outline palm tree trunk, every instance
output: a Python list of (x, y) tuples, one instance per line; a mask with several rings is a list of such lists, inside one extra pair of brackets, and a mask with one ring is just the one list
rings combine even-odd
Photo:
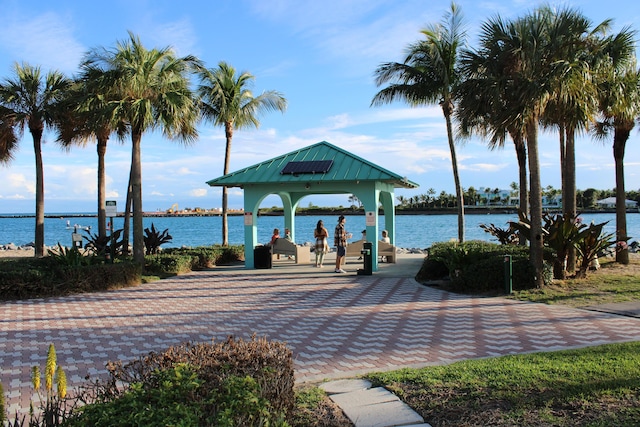
[(616, 262), (626, 265), (629, 264), (629, 252), (626, 243), (628, 238), (627, 234), (626, 213), (626, 201), (624, 171), (624, 158), (626, 142), (629, 136), (630, 132), (625, 129), (616, 129), (614, 133), (614, 143), (613, 147), (615, 164), (616, 184), (616, 241), (620, 243), (616, 247)]
[(97, 208), (98, 216), (98, 237), (106, 237), (106, 219), (105, 204), (106, 200), (105, 165), (105, 158), (107, 146), (107, 141), (99, 137), (97, 145), (98, 165), (97, 177), (98, 181), (98, 198), (97, 202), (98, 204)]
[[(519, 133), (513, 138), (517, 156), (519, 171), (519, 210), (528, 215), (528, 192), (527, 169), (527, 151), (523, 135)], [(526, 240), (523, 235), (519, 237), (519, 245), (526, 245)]]
[(531, 224), (530, 261), (533, 266), (536, 275), (535, 282), (539, 288), (544, 286), (543, 273), (543, 245), (542, 220), (542, 213), (540, 171), (539, 165), (537, 136), (538, 132), (538, 118), (535, 114), (529, 121), (527, 128), (527, 147), (529, 163), (530, 183), (530, 220)]
[(448, 141), (451, 155), (452, 166), (456, 191), (458, 218), (458, 239), (461, 244), (465, 241), (465, 231), (464, 208), (464, 201), (462, 188), (460, 182), (457, 161), (451, 118), (451, 114), (453, 111), (453, 106), (450, 100), (448, 103), (444, 102), (442, 106), (446, 121)]
[(133, 214), (133, 258), (136, 263), (144, 264), (145, 249), (144, 246), (143, 221), (142, 196), (141, 151), (141, 132), (132, 132), (132, 167), (131, 171), (132, 179), (131, 186), (132, 192)]
[[(576, 202), (576, 182), (575, 159), (575, 130), (571, 128), (566, 128), (565, 165), (563, 173), (563, 181), (562, 196), (563, 212), (573, 218), (575, 218), (577, 213)], [(571, 273), (575, 271), (576, 263), (576, 250), (574, 246), (570, 245), (567, 252), (567, 261), (566, 270)]]
[(131, 211), (132, 203), (132, 188), (133, 164), (130, 167), (130, 172), (127, 189), (126, 197), (124, 214), (123, 237), (123, 245), (122, 249), (125, 256), (129, 256), (130, 238)]
[[(227, 187), (223, 185), (222, 192), (222, 246), (228, 246), (228, 200)], [(229, 173), (231, 144), (233, 136), (233, 122), (225, 122), (225, 134), (226, 140), (225, 155), (223, 176)]]
[(36, 199), (35, 214), (35, 257), (39, 258), (44, 256), (44, 173), (42, 156), (41, 141), (43, 130), (39, 128), (34, 129), (30, 129), (33, 138), (35, 158), (36, 176), (36, 184), (35, 195)]

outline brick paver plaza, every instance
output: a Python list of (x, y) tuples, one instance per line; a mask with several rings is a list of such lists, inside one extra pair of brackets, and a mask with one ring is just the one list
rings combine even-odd
[(260, 274), (240, 267), (197, 272), (128, 289), (67, 297), (0, 303), (0, 380), (4, 386), (10, 413), (26, 407), (31, 394), (30, 371), (33, 364), (43, 367), (49, 343), (55, 344), (59, 364), (65, 369), (70, 387), (84, 383), (86, 375), (95, 377), (105, 373), (105, 363), (116, 360), (130, 361), (151, 351), (161, 351), (171, 345), (187, 341), (200, 342), (225, 339), (229, 335), (246, 338), (253, 334), (287, 342), (294, 354), (297, 382), (353, 376), (360, 373), (406, 367), (449, 363), (456, 360), (588, 346), (606, 343), (640, 340), (640, 319), (558, 306), (519, 302), (503, 298), (478, 298), (453, 294), (420, 285), (410, 278), (402, 277), (341, 275), (332, 273), (330, 266), (303, 274)]

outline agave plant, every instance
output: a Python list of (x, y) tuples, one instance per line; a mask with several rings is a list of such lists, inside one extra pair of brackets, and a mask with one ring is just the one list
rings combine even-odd
[(151, 229), (147, 228), (144, 229), (144, 243), (146, 250), (146, 255), (154, 254), (158, 253), (161, 245), (168, 242), (172, 240), (172, 236), (168, 233), (168, 229), (165, 229), (161, 234), (156, 230), (153, 222), (151, 225)]
[(122, 254), (122, 248), (124, 244), (124, 241), (120, 239), (124, 229), (120, 229), (112, 232), (111, 236), (101, 236), (97, 234), (92, 234), (91, 232), (87, 232), (87, 236), (82, 236), (87, 240), (86, 249), (92, 254), (96, 256), (105, 256), (109, 255), (110, 259), (114, 259), (118, 256)]
[(519, 240), (519, 233), (514, 226), (510, 224), (509, 228), (505, 229), (498, 227), (491, 223), (490, 225), (482, 224), (478, 225), (486, 232), (497, 238), (501, 245), (513, 244), (518, 244)]
[(580, 257), (579, 270), (576, 274), (576, 278), (582, 278), (586, 277), (587, 272), (592, 262), (597, 259), (598, 253), (604, 251), (616, 244), (614, 233), (603, 233), (603, 228), (608, 222), (597, 224), (593, 223), (579, 232), (578, 238), (575, 247)]

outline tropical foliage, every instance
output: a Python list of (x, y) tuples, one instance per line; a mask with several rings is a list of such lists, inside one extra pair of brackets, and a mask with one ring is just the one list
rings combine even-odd
[(460, 9), (452, 2), (450, 11), (446, 14), (441, 23), (429, 26), (422, 31), (423, 39), (409, 46), (404, 63), (390, 62), (381, 64), (375, 71), (376, 83), (379, 87), (389, 82), (389, 85), (378, 92), (374, 97), (371, 104), (375, 106), (386, 104), (396, 100), (404, 100), (413, 106), (418, 106), (438, 103), (441, 107), (445, 118), (455, 186), (458, 212), (458, 241), (464, 243), (464, 207), (463, 192), (460, 182), (452, 122), (455, 103), (455, 88), (460, 77), (457, 70), (459, 50), (464, 42), (465, 36)]
[(5, 162), (11, 160), (13, 152), (18, 148), (18, 140), (27, 126), (32, 136), (35, 158), (35, 174), (36, 178), (35, 189), (35, 257), (42, 257), (44, 253), (44, 170), (42, 152), (42, 140), (44, 131), (48, 127), (55, 127), (56, 118), (60, 111), (59, 103), (72, 82), (59, 72), (53, 71), (43, 74), (40, 68), (25, 64), (15, 64), (14, 69), (14, 78), (3, 81), (0, 85), (0, 159)]
[[(200, 74), (201, 83), (197, 90), (200, 98), (200, 109), (205, 119), (211, 121), (214, 125), (224, 127), (225, 133), (225, 157), (223, 175), (229, 174), (231, 147), (234, 131), (243, 128), (258, 127), (260, 123), (258, 119), (259, 114), (270, 111), (286, 111), (287, 102), (283, 95), (276, 91), (266, 91), (258, 96), (253, 96), (250, 86), (255, 78), (252, 74), (245, 72), (237, 74), (235, 68), (225, 62), (220, 62), (216, 69), (201, 69)], [(228, 203), (227, 188), (222, 186), (222, 246), (228, 246)]]

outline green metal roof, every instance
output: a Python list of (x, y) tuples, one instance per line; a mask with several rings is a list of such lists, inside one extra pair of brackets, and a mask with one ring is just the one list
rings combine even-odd
[[(304, 182), (310, 180), (321, 182), (330, 182), (377, 181), (391, 183), (397, 188), (417, 188), (419, 185), (403, 177), (351, 153), (325, 141), (322, 141), (312, 145), (245, 168), (211, 180), (206, 183), (211, 186), (242, 187), (247, 184), (290, 183)], [(326, 173), (280, 173), (291, 162), (325, 161), (326, 159), (334, 162)]]

